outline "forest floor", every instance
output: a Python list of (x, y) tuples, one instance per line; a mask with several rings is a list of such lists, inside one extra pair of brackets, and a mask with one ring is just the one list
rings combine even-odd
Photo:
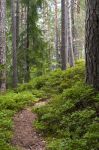
[(47, 99), (46, 101), (41, 101), (40, 99), (40, 101), (34, 104), (34, 106), (26, 108), (22, 110), (15, 115), (13, 119), (14, 123), (13, 132), (14, 130), (14, 135), (12, 140), (12, 144), (18, 148), (20, 150), (43, 150), (47, 149), (45, 147), (46, 143), (42, 137), (41, 134), (39, 134), (35, 128), (34, 126), (33, 128), (33, 124), (37, 118), (37, 115), (31, 111), (33, 110), (31, 109), (39, 107), (46, 105), (46, 103), (48, 103)]
[(85, 84), (85, 70), (83, 62), (79, 62), (74, 68), (69, 68), (65, 71), (57, 70), (46, 75), (35, 78), (28, 83), (20, 85), (15, 91), (9, 91), (5, 94), (0, 96), (0, 150), (60, 150), (99, 150), (99, 92), (96, 91), (91, 87)]

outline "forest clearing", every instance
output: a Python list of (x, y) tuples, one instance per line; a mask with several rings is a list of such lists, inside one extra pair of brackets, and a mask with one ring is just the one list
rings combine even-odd
[(22, 0), (0, 0), (0, 150), (99, 150), (99, 1), (97, 0)]

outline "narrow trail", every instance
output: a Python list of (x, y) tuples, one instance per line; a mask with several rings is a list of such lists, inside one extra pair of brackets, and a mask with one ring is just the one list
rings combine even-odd
[(18, 148), (18, 150), (46, 150), (45, 146), (46, 144), (44, 140), (41, 136), (36, 130), (34, 126), (33, 128), (33, 122), (37, 119), (37, 115), (30, 110), (34, 107), (40, 107), (44, 105), (47, 105), (45, 104), (49, 102), (47, 101), (40, 101), (36, 103), (35, 104), (32, 108), (31, 107), (24, 109), (15, 115), (13, 121), (14, 119), (14, 128), (13, 126), (14, 135), (12, 140), (12, 144)]

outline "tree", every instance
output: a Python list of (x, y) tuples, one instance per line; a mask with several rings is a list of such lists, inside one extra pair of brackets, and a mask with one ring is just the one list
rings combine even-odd
[[(72, 26), (72, 33), (73, 43), (73, 47), (74, 57), (76, 61), (78, 58), (78, 48), (76, 47), (75, 40), (77, 38), (77, 34), (75, 33), (77, 33), (75, 23), (75, 7), (76, 3), (75, 5), (75, 0), (72, 0), (71, 5), (71, 12)], [(77, 6), (77, 8), (78, 8), (78, 7)], [(77, 10), (77, 12), (78, 12), (78, 11)]]
[(16, 48), (18, 52), (19, 42), (19, 11), (20, 7), (19, 9), (20, 4), (19, 6), (19, 0), (17, 0), (16, 3)]
[(55, 5), (54, 3), (55, 7), (55, 40), (56, 54), (56, 60), (58, 65), (56, 66), (59, 66), (59, 42), (58, 44), (59, 40), (58, 42), (59, 38), (59, 34), (58, 27), (58, 9), (57, 2), (58, 4), (57, 0), (54, 0)]
[(11, 8), (12, 22), (12, 41), (13, 53), (12, 51), (13, 55), (13, 87), (16, 88), (17, 86), (18, 81), (17, 68), (17, 47), (16, 40), (17, 42), (16, 35), (16, 23), (15, 10), (15, 1), (13, 0), (11, 0)]
[(66, 9), (65, 0), (61, 0), (61, 60), (62, 70), (66, 70), (66, 63), (67, 65), (66, 61), (67, 63), (66, 49)]
[(3, 92), (6, 90), (6, 67), (5, 69), (6, 65), (5, 67), (6, 63), (6, 44), (5, 29), (5, 21), (6, 7), (6, 0), (0, 0), (0, 91)]
[(68, 11), (67, 10), (68, 22), (68, 26), (67, 31), (68, 35), (67, 33), (68, 39), (68, 51), (69, 61), (70, 67), (73, 67), (75, 63), (74, 64), (74, 59), (73, 46), (73, 39), (72, 26), (72, 0), (67, 0), (66, 3), (67, 1), (66, 6), (66, 7)]
[(85, 41), (86, 41), (85, 47), (86, 59), (86, 82), (94, 87), (99, 90), (99, 0), (93, 0), (95, 1), (89, 0), (87, 0), (86, 3), (86, 8), (87, 6), (86, 13), (86, 37)]
[(29, 52), (30, 40), (29, 42), (30, 31), (29, 26), (30, 26), (29, 22), (30, 23), (29, 17), (30, 5), (29, 0), (27, 3), (27, 29), (26, 42), (26, 75), (25, 73), (26, 77), (25, 75), (25, 81), (28, 82), (30, 78), (30, 72), (29, 59)]

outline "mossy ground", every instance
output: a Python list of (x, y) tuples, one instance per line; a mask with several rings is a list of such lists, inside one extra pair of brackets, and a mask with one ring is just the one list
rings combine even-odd
[(26, 84), (20, 85), (16, 92), (9, 92), (5, 95), (0, 95), (0, 150), (14, 150), (14, 148), (9, 145), (12, 134), (12, 124), (13, 126), (12, 118), (14, 114), (25, 106), (29, 105), (38, 98), (50, 98), (50, 102), (47, 105), (40, 108), (36, 108), (34, 111), (38, 114), (38, 119), (35, 123), (36, 128), (42, 133), (46, 140), (48, 144), (47, 146), (49, 150), (98, 150), (99, 148), (99, 94), (92, 87), (85, 85), (85, 79), (84, 62), (77, 62), (77, 65), (73, 68), (71, 68), (66, 71), (57, 70), (48, 74), (48, 75), (36, 78), (32, 80)]
[[(91, 87), (85, 84), (85, 80), (84, 65), (82, 62), (78, 62), (80, 63), (77, 63), (76, 67), (68, 69), (67, 71), (61, 71), (59, 70), (55, 72), (50, 74), (47, 78), (45, 82), (39, 84), (39, 80), (38, 79), (37, 87), (41, 90), (43, 90), (51, 96), (51, 100), (49, 104), (41, 108), (39, 108), (35, 110), (38, 115), (38, 119), (35, 123), (36, 128), (40, 130), (40, 132), (42, 132), (48, 143), (48, 146), (47, 146), (49, 150), (98, 150), (99, 148), (99, 98), (99, 94)], [(40, 88), (38, 85), (41, 85)]]
[(22, 108), (27, 106), (28, 105), (32, 105), (30, 104), (36, 100), (35, 96), (32, 95), (31, 92), (24, 92), (16, 93), (12, 91), (10, 91), (3, 95), (0, 95), (0, 150), (15, 150), (15, 148), (11, 146), (10, 141), (11, 143), (11, 139), (13, 135), (12, 129), (13, 123), (13, 119), (12, 119), (15, 113), (22, 109)]

